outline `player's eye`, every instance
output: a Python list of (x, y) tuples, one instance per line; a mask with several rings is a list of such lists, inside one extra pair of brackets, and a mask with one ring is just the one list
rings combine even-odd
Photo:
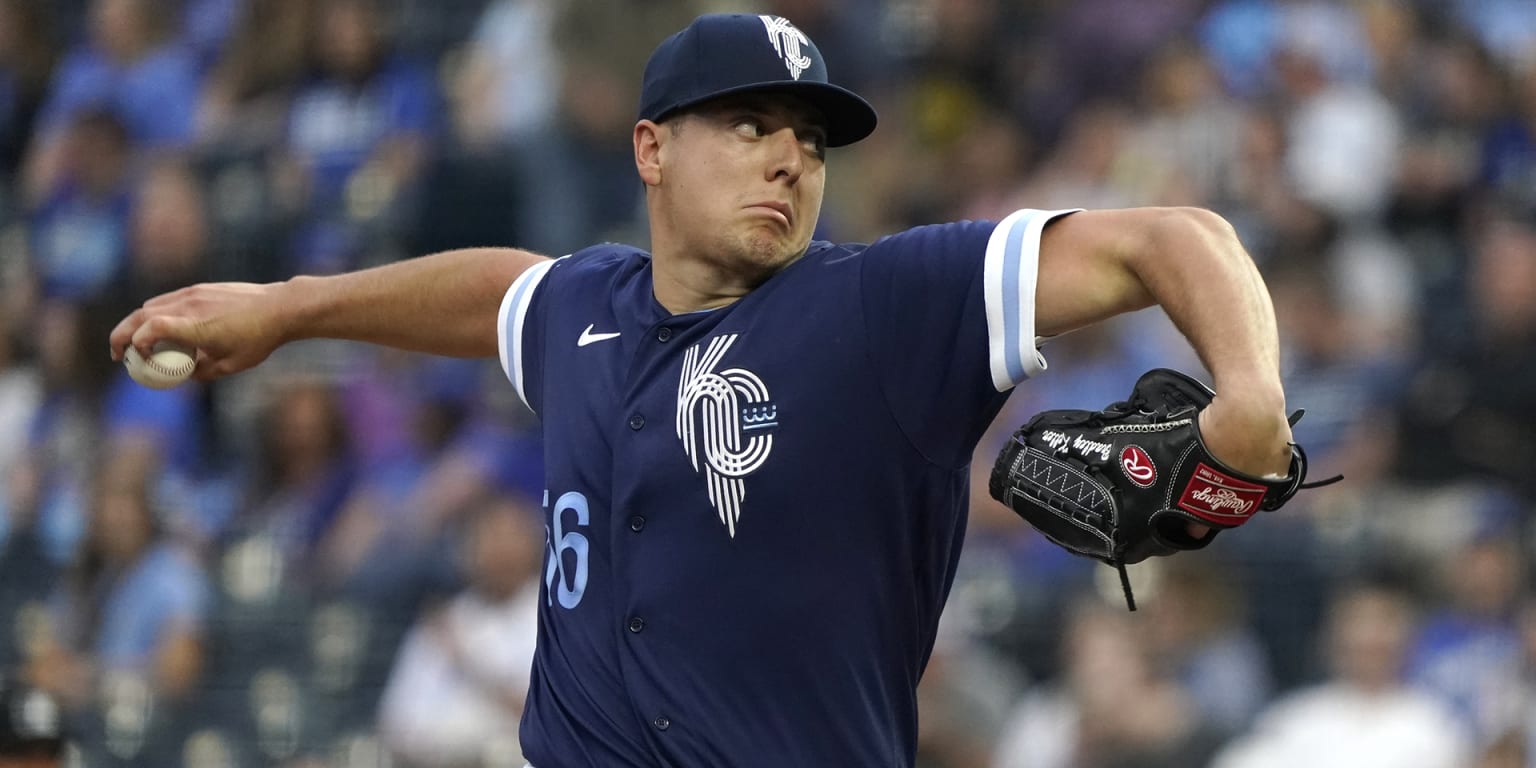
[(800, 136), (800, 140), (806, 151), (811, 154), (819, 158), (824, 158), (826, 150), (826, 136), (822, 131), (816, 130), (803, 132)]
[(753, 138), (761, 138), (767, 135), (766, 129), (760, 119), (753, 117), (741, 117), (736, 120), (733, 125), (734, 130), (741, 135)]

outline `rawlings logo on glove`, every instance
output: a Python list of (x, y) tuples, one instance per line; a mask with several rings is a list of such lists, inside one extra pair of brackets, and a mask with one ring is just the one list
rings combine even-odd
[[(1124, 566), (1144, 559), (1207, 546), (1219, 530), (1240, 526), (1261, 510), (1278, 509), (1299, 490), (1336, 482), (1340, 477), (1306, 485), (1306, 454), (1293, 443), (1289, 472), (1285, 478), (1258, 478), (1226, 466), (1208, 452), (1200, 435), (1197, 413), (1212, 401), (1215, 393), (1194, 378), (1170, 369), (1153, 369), (1138, 379), (1130, 398), (1099, 411), (1057, 410), (1041, 412), (1016, 431), (997, 459), (990, 478), (989, 491), (1054, 542), (1075, 553), (1103, 561), (1119, 569), (1129, 608), (1136, 609)], [(1189, 522), (1216, 529), (1198, 540), (1187, 533)], [(1299, 410), (1290, 418), (1293, 424), (1302, 416)]]

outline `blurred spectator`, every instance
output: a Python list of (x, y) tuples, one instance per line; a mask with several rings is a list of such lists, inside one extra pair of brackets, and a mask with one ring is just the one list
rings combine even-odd
[(16, 178), (33, 136), (34, 122), (48, 93), (47, 87), (59, 54), (58, 45), (47, 3), (42, 0), (0, 0), (0, 222), (4, 219), (11, 195), (11, 185)]
[(1203, 765), (1219, 742), (1219, 736), (1164, 667), (1153, 661), (1138, 616), (1095, 600), (1083, 600), (1069, 613), (1059, 649), (1064, 659), (1064, 673), (1054, 685), (1029, 692), (1006, 723), (992, 763), (994, 768), (1148, 768)]
[(1528, 208), (1536, 208), (1536, 65), (1523, 71), (1509, 74), (1509, 110), (1490, 126), (1483, 141), (1482, 180), (1494, 192)]
[(1369, 586), (1347, 588), (1333, 600), (1326, 629), (1326, 641), (1333, 675), (1323, 683), (1288, 694), (1262, 712), (1249, 732), (1225, 748), (1211, 764), (1216, 768), (1286, 768), (1303, 765), (1319, 768), (1368, 765), (1380, 768), (1453, 768), (1468, 765), (1470, 743), (1459, 722), (1433, 697), (1404, 685), (1402, 669), (1416, 624), (1410, 596), (1391, 589)]
[(1290, 9), (1286, 33), (1276, 54), (1275, 66), (1288, 110), (1286, 168), (1299, 196), (1333, 215), (1371, 222), (1384, 210), (1397, 173), (1398, 154), (1403, 128), (1396, 107), (1375, 90), (1365, 75), (1370, 63), (1353, 59), (1361, 35), (1357, 18), (1346, 7), (1314, 2), (1300, 2)]
[(88, 110), (76, 114), (66, 135), (58, 142), (65, 153), (56, 186), (50, 190), (31, 218), (31, 238), (35, 276), (44, 294), (88, 301), (102, 293), (123, 267), (128, 243), (127, 221), (130, 204), (132, 146), (123, 123), (112, 112)]
[(1234, 564), (1225, 559), (1218, 560), (1205, 553), (1190, 553), (1160, 562), (1156, 578), (1157, 590), (1147, 607), (1144, 636), (1153, 648), (1153, 665), (1169, 670), (1195, 709), (1196, 716), (1223, 738), (1241, 731), (1273, 695), (1274, 688), (1264, 648), (1246, 622), (1244, 595), (1230, 575)]
[(1436, 564), (1439, 589), (1435, 606), (1425, 617), (1413, 645), (1407, 670), (1412, 680), (1450, 705), (1483, 748), (1521, 724), (1520, 647), (1519, 609), (1526, 597), (1524, 583), (1528, 569), (1517, 535), (1517, 509), (1507, 498), (1467, 512), (1484, 519), (1472, 538)]
[(1397, 189), (1386, 221), (1389, 232), (1403, 245), (1420, 290), (1418, 305), (1437, 308), (1433, 313), (1420, 313), (1416, 342), (1421, 349), (1459, 343), (1468, 333), (1469, 317), (1461, 301), (1468, 259), (1464, 231), (1483, 192), (1486, 156), (1496, 143), (1487, 141), (1497, 122), (1508, 119), (1505, 78), (1488, 52), (1468, 37), (1457, 35), (1441, 41), (1424, 41), (1412, 50), (1414, 63), (1403, 72), (1397, 100), (1407, 108), (1407, 133), (1402, 151)]
[(458, 136), (468, 147), (516, 147), (522, 142), (537, 140), (538, 135), (556, 129), (557, 97), (562, 87), (561, 68), (552, 35), (558, 8), (552, 0), (492, 0), (486, 7), (465, 53), (454, 89)]
[(53, 631), (28, 668), (33, 681), (72, 708), (87, 707), (112, 679), (126, 675), (145, 681), (155, 698), (178, 699), (194, 691), (202, 663), (201, 637), (209, 598), (208, 583), (199, 565), (178, 544), (164, 535), (150, 497), (160, 464), (152, 447), (126, 443), (115, 446), (102, 468), (92, 498), (89, 531), (69, 579), (56, 596)]
[(232, 542), (266, 536), (277, 548), (285, 573), (293, 575), (298, 585), (309, 585), (318, 564), (314, 559), (319, 544), (334, 523), (353, 485), (354, 473), (349, 436), (334, 384), (319, 380), (294, 377), (276, 382), (260, 428), (260, 453), (252, 476), (247, 479), (247, 499), (226, 538)]
[(1520, 211), (1496, 209), (1473, 223), (1473, 257), (1465, 301), (1474, 323), (1469, 337), (1452, 346), (1436, 346), (1424, 350), (1424, 359), (1408, 381), (1400, 428), (1405, 438), (1400, 442), (1399, 479), (1410, 486), (1482, 478), (1507, 483), (1529, 500), (1536, 499), (1536, 405), (1536, 304), (1536, 223)]
[(1219, 0), (1212, 4), (1200, 21), (1199, 32), (1201, 43), (1208, 53), (1226, 88), (1240, 98), (1251, 99), (1263, 96), (1273, 85), (1272, 59), (1282, 34), (1282, 2), (1278, 0)]
[(1138, 197), (1152, 204), (1179, 205), (1195, 204), (1222, 205), (1233, 197), (1245, 118), (1239, 107), (1225, 96), (1214, 68), (1201, 49), (1179, 40), (1163, 47), (1151, 59), (1142, 80), (1140, 103), (1144, 119), (1131, 131), (1123, 160), (1130, 184), (1140, 191)]
[(382, 349), (348, 380), (343, 391), (350, 431), (355, 440), (356, 480), (321, 548), (319, 581), (325, 587), (394, 615), (414, 616), (426, 592), (438, 588), (443, 547), (460, 515), (494, 491), (494, 473), (483, 469), (455, 445), (469, 420), (469, 408), (484, 368), (473, 361), (439, 359)]
[(1397, 349), (1384, 348), (1360, 315), (1359, 303), (1340, 295), (1340, 281), (1330, 279), (1331, 268), (1325, 258), (1298, 256), (1272, 270), (1268, 280), (1276, 309), (1284, 351), (1282, 373), (1289, 401), (1305, 407), (1307, 415), (1293, 428), (1298, 443), (1306, 446), (1312, 466), (1347, 476), (1353, 484), (1366, 487), (1381, 479), (1388, 469), (1393, 434), (1387, 426), (1400, 390), (1403, 362), (1396, 359)]
[(411, 221), (419, 183), (443, 127), (441, 97), (431, 70), (395, 51), (391, 46), (386, 11), (379, 0), (322, 0), (307, 35), (311, 77), (294, 96), (285, 137), (286, 162), (278, 178), (286, 206), (311, 221), (298, 240), (293, 269), (298, 272), (329, 272), (353, 267), (372, 237), (395, 236)]
[[(1005, 4), (992, 0), (969, 0), (948, 3), (918, 2), (927, 23), (912, 30), (912, 78), (899, 96), (899, 108), (909, 115), (914, 138), (941, 158), (969, 137), (969, 130), (976, 125), (987, 103), (997, 103), (1008, 97), (1008, 71), (999, 65), (1013, 42), (998, 22)], [(818, 43), (818, 47), (836, 51), (835, 43)]]
[(1528, 3), (1521, 0), (1452, 0), (1449, 4), (1460, 21), (1474, 32), (1488, 49), (1496, 53), (1510, 70), (1517, 71), (1536, 71), (1536, 15), (1532, 14)]
[(990, 650), (986, 644), (973, 642), (955, 628), (964, 610), (947, 611), (918, 689), (918, 707), (923, 716), (919, 719), (917, 765), (927, 768), (967, 768), (986, 765), (1012, 703), (1020, 693), (1022, 680), (1008, 661)]
[[(21, 459), (26, 448), (28, 428), (42, 398), (42, 384), (37, 368), (27, 359), (16, 320), (4, 312), (0, 312), (0, 481), (4, 480)], [(4, 538), (4, 524), (0, 522), (0, 541)], [(0, 496), (0, 510), (5, 509), (5, 500)]]
[[(1410, 101), (1404, 91), (1414, 87), (1413, 79), (1423, 71), (1417, 58), (1421, 53), (1419, 44), (1423, 36), (1424, 12), (1418, 5), (1387, 0), (1361, 0), (1355, 5), (1362, 36), (1369, 49), (1372, 79), (1378, 90), (1395, 103)], [(1405, 104), (1410, 110), (1418, 105)]]
[[(202, 470), (204, 423), (199, 407), (202, 391), (198, 384), (190, 384), (168, 390), (153, 390), (133, 382), (124, 371), (118, 371), (103, 396), (100, 417), (101, 432), (107, 441), (129, 440), (147, 443), (163, 456), (168, 477), (183, 482)], [(198, 530), (196, 524), (183, 519), (189, 511), (178, 508), (163, 508), (164, 523), (178, 535), (186, 534), (189, 522)]]
[(181, 23), (179, 35), (195, 57), (200, 69), (205, 70), (217, 60), (248, 0), (180, 0)]
[(266, 150), (278, 146), (284, 135), (291, 101), (303, 81), (307, 65), (307, 40), (316, 18), (315, 5), (309, 0), (246, 0), (230, 37), (210, 71), (198, 105), (195, 130), (200, 144), (222, 150)]
[(0, 675), (0, 768), (55, 768), (62, 765), (65, 752), (65, 737), (63, 719), (58, 702), (49, 694), (4, 675)]
[(906, 190), (909, 197), (904, 204), (915, 209), (909, 215), (915, 219), (928, 209), (944, 205), (943, 200), (952, 200), (953, 210), (941, 211), (945, 218), (998, 220), (1012, 212), (1016, 189), (1035, 148), (1011, 116), (999, 110), (992, 109), (979, 112), (967, 132), (966, 140), (954, 143), (951, 151), (944, 155), (948, 172), (935, 175), (934, 183), (922, 185), (923, 190)]
[(1255, 107), (1246, 111), (1240, 130), (1236, 173), (1225, 210), (1261, 270), (1292, 252), (1309, 252), (1320, 247), (1321, 233), (1328, 219), (1298, 198), (1290, 180), (1286, 166), (1287, 141), (1283, 109)]
[(61, 565), (73, 558), (85, 526), (88, 487), (96, 471), (100, 400), (112, 372), (110, 359), (88, 348), (88, 340), (106, 332), (98, 314), (55, 298), (42, 301), (32, 319), (44, 397), (27, 428), (27, 453), (7, 484), (11, 509), (32, 520), (44, 554), (51, 562)]
[(639, 97), (639, 76), (655, 43), (685, 25), (703, 5), (695, 0), (656, 3), (637, 0), (566, 0), (554, 23), (553, 40), (559, 57), (558, 128), (532, 147), (534, 151), (518, 153), (518, 234), (525, 246), (551, 253), (565, 253), (594, 238), (620, 240), (644, 234), (636, 232), (642, 208), (641, 189), (635, 183), (631, 138)]
[(211, 226), (207, 210), (207, 192), (201, 179), (185, 159), (164, 155), (151, 163), (136, 179), (128, 221), (127, 259), (119, 279), (113, 286), (107, 298), (114, 303), (114, 314), (125, 314), (154, 296), (210, 279)]
[(1523, 691), (1519, 724), (1487, 751), (1487, 756), (1491, 757), (1500, 752), (1506, 752), (1510, 754), (1506, 762), (1498, 763), (1488, 760), (1487, 768), (1523, 768), (1536, 758), (1536, 599), (1528, 599), (1521, 607), (1518, 622), (1521, 645), (1521, 670), (1520, 681)]
[(1157, 50), (1193, 26), (1204, 4), (1195, 0), (1162, 0), (1153, 4), (1135, 0), (1081, 0), (1056, 6), (1051, 45), (1056, 55), (1055, 76), (1061, 80), (1072, 104), (1081, 105), (1093, 101), (1129, 102), (1139, 84), (1138, 74)]
[(1368, 43), (1363, 15), (1370, 1), (1342, 3), (1331, 0), (1285, 0), (1281, 5), (1282, 14), (1278, 21), (1279, 29), (1278, 48), (1268, 65), (1282, 70), (1279, 86), (1283, 91), (1291, 88), (1284, 81), (1289, 75), (1283, 71), (1289, 57), (1302, 57), (1319, 68), (1323, 77), (1329, 82), (1349, 84), (1372, 82), (1376, 70), (1375, 51)]
[(548, 0), (494, 0), (484, 5), (469, 40), (445, 58), (455, 141), (448, 142), (427, 181), (416, 250), (431, 251), (496, 242), (519, 242), (538, 250), (553, 252), (561, 247), (549, 238), (545, 216), (525, 214), (546, 191), (546, 183), (560, 184), (566, 180), (540, 177), (540, 165), (550, 162), (551, 147), (560, 147), (564, 132), (559, 100), (564, 88), (563, 66), (553, 33), (565, 3)]
[[(46, 601), (59, 568), (46, 556), (38, 524), (38, 499), (41, 495), (41, 481), (37, 465), (22, 460), (5, 467), (0, 475), (0, 671), (20, 663), (29, 633), (27, 625), (28, 619)], [(24, 438), (27, 430), (22, 425), (16, 434)]]
[(191, 138), (193, 112), (200, 82), (196, 60), (176, 39), (178, 15), (168, 11), (169, 0), (91, 0), (89, 40), (71, 50), (60, 65), (49, 89), (49, 98), (43, 108), (27, 168), (27, 200), (43, 200), (54, 188), (69, 151), (61, 138), (80, 112), (108, 110), (120, 117), (132, 146), (155, 147), (177, 146)]
[(437, 768), (519, 764), (515, 732), (527, 691), (536, 635), (542, 553), (539, 511), (518, 497), (504, 496), (481, 503), (465, 522), (462, 535), (466, 589), (424, 617), (408, 635), (397, 658), (380, 710), (379, 732), (399, 764), (408, 768)]

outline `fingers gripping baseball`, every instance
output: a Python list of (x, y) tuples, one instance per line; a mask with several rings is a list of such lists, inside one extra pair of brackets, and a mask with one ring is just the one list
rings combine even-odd
[(157, 345), (166, 342), (197, 352), (193, 378), (211, 380), (243, 371), (265, 360), (282, 341), (282, 332), (270, 286), (238, 283), (197, 285), (153, 298), (121, 321), (109, 336), (113, 359), (121, 360), (130, 345), (144, 356), (149, 356)]

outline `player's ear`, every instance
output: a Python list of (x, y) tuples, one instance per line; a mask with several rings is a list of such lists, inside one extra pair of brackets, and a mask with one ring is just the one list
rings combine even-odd
[(661, 182), (661, 153), (668, 131), (654, 121), (641, 119), (636, 125), (633, 134), (634, 153), (637, 170), (643, 182), (648, 186), (659, 186)]

